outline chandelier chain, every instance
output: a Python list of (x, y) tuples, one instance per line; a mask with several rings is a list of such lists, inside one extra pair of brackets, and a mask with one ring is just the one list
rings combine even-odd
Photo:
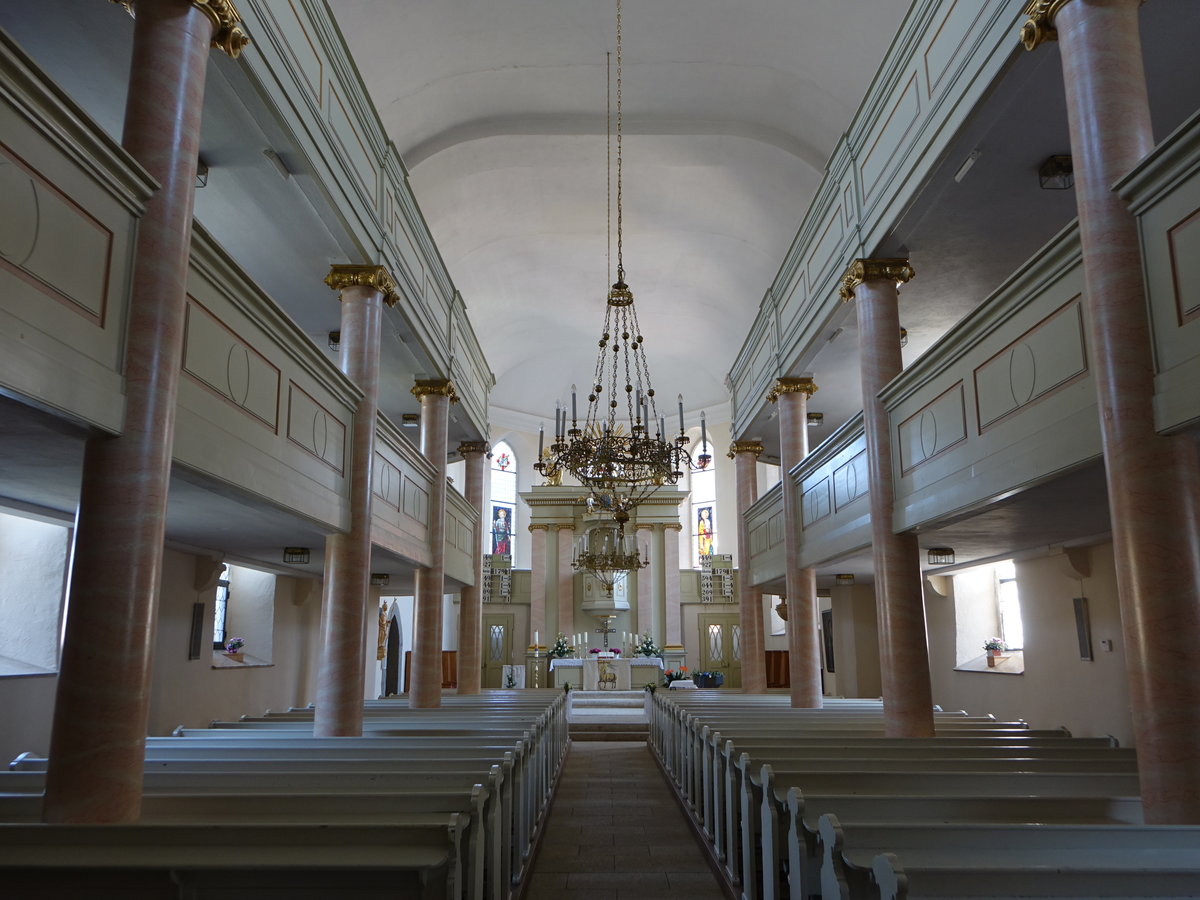
[(618, 281), (624, 281), (623, 256), (623, 230), (622, 175), (622, 48), (622, 21), (620, 0), (616, 2), (616, 55), (617, 59), (616, 82), (616, 110), (617, 186), (617, 239)]
[(612, 51), (606, 53), (606, 235), (607, 239), (606, 262), (606, 279), (611, 281), (612, 273), (612, 163), (611, 159), (612, 151), (611, 76)]

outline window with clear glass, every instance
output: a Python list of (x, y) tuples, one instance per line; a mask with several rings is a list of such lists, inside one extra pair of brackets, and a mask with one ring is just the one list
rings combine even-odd
[(218, 650), (222, 649), (227, 638), (226, 629), (230, 591), (229, 570), (226, 565), (223, 570), (220, 578), (217, 583), (215, 598), (213, 638), (213, 649)]

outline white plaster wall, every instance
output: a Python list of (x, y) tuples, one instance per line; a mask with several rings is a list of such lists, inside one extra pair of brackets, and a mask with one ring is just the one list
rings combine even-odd
[(20, 753), (30, 750), (43, 757), (48, 753), (57, 679), (57, 675), (0, 677), (0, 721), (4, 722), (0, 730), (0, 766), (4, 766)]
[[(155, 735), (169, 734), (175, 726), (204, 727), (213, 719), (233, 719), (245, 713), (260, 714), (266, 710), (306, 705), (314, 700), (320, 616), (320, 588), (319, 581), (258, 573), (241, 576), (231, 591), (246, 590), (253, 610), (236, 628), (249, 625), (247, 650), (252, 656), (264, 643), (271, 651), (271, 665), (213, 668), (211, 642), (214, 590), (197, 590), (193, 583), (195, 559), (192, 555), (169, 549), (165, 551), (155, 650), (148, 734)], [(187, 659), (193, 602), (205, 603), (204, 636), (199, 660)], [(268, 637), (259, 631), (268, 593), (272, 601), (273, 627)], [(238, 594), (234, 599), (234, 610), (244, 598)]]
[(240, 566), (230, 565), (227, 570), (230, 583), (230, 598), (227, 609), (226, 626), (226, 637), (241, 636), (246, 642), (244, 652), (267, 662), (272, 660), (276, 575)]
[(0, 513), (0, 656), (8, 658), (0, 668), (0, 674), (56, 670), (58, 660), (60, 617), (65, 591), (67, 560), (70, 543), (70, 529), (62, 525)]
[(949, 599), (957, 613), (955, 624), (955, 653), (956, 665), (981, 656), (984, 652), (983, 645), (989, 638), (1001, 635), (996, 596), (997, 583), (993, 568), (989, 566), (972, 569), (956, 574), (952, 577), (953, 592)]
[[(1025, 632), (1024, 675), (954, 671), (957, 632), (953, 593), (944, 599), (926, 590), (934, 700), (945, 708), (961, 708), (973, 713), (992, 713), (1003, 718), (1023, 718), (1034, 728), (1065, 726), (1076, 736), (1114, 735), (1123, 746), (1133, 746), (1130, 706), (1111, 543), (1088, 548), (1089, 574), (1077, 578), (1057, 556), (1016, 561), (1016, 571)], [(1095, 660), (1086, 662), (1079, 658), (1072, 597), (1088, 597)], [(1103, 650), (1101, 640), (1112, 640), (1112, 651)]]
[(881, 693), (881, 676), (879, 659), (878, 628), (874, 591), (871, 585), (832, 587), (830, 603), (833, 613), (833, 635), (835, 668), (839, 695), (847, 697), (879, 697)]

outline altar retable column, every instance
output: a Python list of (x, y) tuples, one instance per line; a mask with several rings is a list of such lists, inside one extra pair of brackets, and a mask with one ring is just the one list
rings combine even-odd
[(528, 526), (531, 538), (530, 595), (529, 645), (533, 646), (535, 631), (540, 636), (545, 633), (546, 627), (545, 617), (547, 578), (547, 535), (548, 525), (544, 523), (533, 523)]
[[(575, 536), (572, 525), (560, 524), (557, 533), (558, 565), (558, 574), (557, 597), (558, 601), (557, 630), (567, 636), (568, 642), (574, 631), (574, 570), (571, 564)], [(552, 647), (553, 641), (546, 641)]]
[(679, 576), (680, 566), (679, 536), (683, 526), (675, 522), (662, 525), (663, 555), (663, 567), (665, 575), (665, 588), (663, 605), (656, 608), (656, 616), (662, 615), (663, 630), (666, 636), (664, 650), (683, 650), (682, 632), (681, 593)]
[(1055, 36), (1060, 43), (1079, 219), (1091, 355), (1097, 388), (1115, 558), (1144, 816), (1148, 824), (1200, 823), (1200, 672), (1195, 663), (1195, 635), (1200, 632), (1200, 471), (1194, 437), (1158, 435), (1154, 421), (1154, 361), (1135, 218), (1110, 188), (1154, 147), (1138, 26), (1138, 0), (1046, 0), (1027, 4), (1025, 12), (1032, 17), (1021, 33), (1027, 49)]
[(878, 393), (902, 371), (898, 298), (898, 285), (912, 279), (914, 272), (906, 259), (860, 259), (852, 263), (842, 280), (841, 295), (846, 302), (856, 298), (860, 361), (869, 482), (871, 523), (886, 735), (898, 737), (933, 736), (934, 728), (923, 591), (917, 535), (894, 532), (894, 488), (889, 419)]
[(652, 632), (666, 650), (667, 642), (667, 557), (665, 528), (660, 521), (650, 533), (650, 619), (654, 623)]
[(778, 404), (785, 531), (785, 572), (788, 618), (787, 625), (791, 706), (795, 708), (818, 708), (823, 706), (820, 649), (818, 635), (818, 608), (815, 571), (799, 564), (802, 515), (800, 497), (789, 473), (808, 453), (807, 400), (818, 389), (811, 377), (779, 378), (767, 399)]
[(183, 345), (187, 276), (202, 107), (210, 42), (235, 58), (246, 42), (236, 10), (228, 0), (138, 0), (122, 145), (161, 185), (139, 222), (125, 341), (125, 419), (122, 434), (91, 436), (85, 449), (66, 626), (54, 710), (43, 817), (55, 823), (120, 823), (136, 821), (140, 815), (145, 741), (179, 377)]
[[(654, 525), (650, 523), (640, 523), (636, 525), (637, 542), (640, 549), (645, 546), (648, 564), (639, 569), (637, 575), (637, 598), (636, 627), (639, 633), (651, 632), (657, 641), (661, 642), (665, 640), (664, 632), (655, 632), (656, 623), (653, 603), (655, 576)], [(661, 568), (661, 556), (659, 564)]]
[(465, 463), (464, 495), (470, 507), (479, 513), (479, 518), (472, 530), (470, 549), (474, 579), (472, 585), (463, 588), (460, 594), (460, 606), (458, 644), (458, 694), (479, 694), (481, 689), (482, 645), (482, 558), (484, 522), (483, 499), (487, 460), (490, 456), (490, 445), (486, 442), (460, 442), (458, 450)]
[(763, 451), (763, 443), (753, 440), (732, 442), (728, 456), (734, 460), (736, 488), (737, 528), (741, 595), (740, 610), (742, 665), (742, 690), (746, 693), (766, 693), (765, 635), (761, 589), (750, 585), (750, 542), (746, 516), (749, 509), (757, 499), (757, 458)]
[(365, 678), (363, 628), (370, 581), (373, 468), (378, 410), (380, 341), (384, 302), (393, 307), (398, 299), (393, 278), (383, 267), (367, 265), (333, 265), (324, 282), (331, 288), (340, 291), (341, 308), (340, 369), (363, 393), (354, 417), (348, 470), (349, 488), (349, 529), (326, 538), (321, 623), (321, 642), (314, 723), (314, 736), (361, 736)]
[(417, 570), (414, 616), (414, 646), (410, 677), (409, 703), (411, 708), (428, 708), (441, 706), (444, 582), (445, 514), (446, 507), (449, 404), (458, 400), (452, 385), (447, 379), (418, 380), (411, 390), (421, 401), (421, 452), (435, 469), (430, 489), (428, 533), (431, 555), (431, 566)]

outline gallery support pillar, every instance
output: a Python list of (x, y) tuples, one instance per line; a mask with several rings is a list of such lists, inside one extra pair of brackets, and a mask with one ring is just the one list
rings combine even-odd
[(124, 374), (125, 416), (121, 434), (92, 436), (85, 447), (66, 624), (52, 728), (43, 817), (53, 823), (127, 823), (140, 817), (145, 741), (179, 377), (183, 348), (187, 277), (202, 108), (210, 43), (236, 57), (246, 41), (235, 8), (226, 0), (138, 0), (122, 145), (160, 185), (139, 221), (125, 340)]
[(414, 647), (411, 670), (409, 703), (411, 708), (430, 708), (441, 706), (444, 583), (445, 513), (446, 507), (449, 404), (458, 400), (452, 385), (447, 379), (418, 380), (411, 391), (421, 402), (421, 452), (432, 465), (434, 473), (430, 489), (428, 532), (431, 562), (429, 567), (417, 570), (414, 618)]
[(490, 456), (490, 445), (485, 442), (461, 442), (458, 449), (465, 463), (465, 498), (470, 508), (479, 513), (479, 518), (472, 531), (470, 553), (472, 562), (473, 584), (463, 588), (460, 594), (458, 645), (458, 694), (479, 694), (481, 689), (482, 649), (482, 564), (483, 532), (485, 517), (483, 503), (487, 460)]
[(800, 549), (802, 526), (802, 511), (800, 494), (790, 475), (791, 470), (808, 454), (807, 401), (818, 388), (811, 378), (780, 378), (767, 396), (769, 401), (777, 402), (778, 411), (785, 533), (785, 572), (791, 706), (795, 708), (819, 708), (823, 706), (821, 660), (818, 633), (818, 607), (815, 570), (800, 567)]
[(734, 460), (737, 508), (738, 565), (740, 574), (740, 612), (742, 667), (742, 690), (746, 693), (766, 693), (765, 638), (762, 591), (750, 584), (750, 546), (747, 512), (757, 499), (757, 460), (763, 449), (762, 442), (754, 440), (734, 441), (728, 455)]
[(663, 567), (665, 582), (662, 604), (655, 607), (656, 623), (660, 614), (665, 637), (664, 650), (683, 650), (682, 634), (681, 597), (679, 576), (680, 568), (679, 536), (683, 526), (674, 522), (655, 527), (656, 538), (661, 539), (663, 547)]
[(349, 491), (349, 529), (326, 538), (321, 624), (321, 641), (314, 724), (314, 736), (361, 736), (364, 693), (364, 629), (370, 582), (373, 467), (378, 410), (380, 342), (384, 302), (392, 307), (398, 299), (393, 279), (383, 267), (366, 265), (333, 265), (324, 283), (341, 293), (340, 369), (360, 389), (362, 396), (354, 416), (348, 471)]
[(888, 414), (878, 394), (903, 370), (898, 307), (898, 285), (912, 279), (914, 272), (906, 259), (860, 259), (852, 263), (842, 280), (841, 295), (845, 301), (856, 299), (865, 438), (867, 453), (872, 537), (886, 735), (897, 737), (921, 737), (934, 735), (933, 706), (919, 549), (916, 534), (894, 532), (894, 482)]
[(654, 566), (654, 553), (652, 549), (654, 538), (654, 525), (647, 523), (639, 523), (636, 527), (637, 541), (639, 549), (645, 547), (648, 564), (637, 571), (637, 595), (636, 628), (639, 633), (651, 632), (660, 644), (666, 638), (663, 632), (654, 633), (656, 627), (653, 602)]
[(1057, 37), (1062, 60), (1078, 210), (1091, 359), (1097, 388), (1114, 551), (1144, 815), (1148, 824), (1200, 824), (1200, 672), (1194, 664), (1195, 636), (1200, 629), (1200, 466), (1193, 436), (1158, 434), (1154, 420), (1154, 359), (1135, 218), (1110, 187), (1154, 148), (1138, 24), (1139, 0), (1046, 0), (1026, 5), (1030, 20), (1021, 33), (1027, 49)]

